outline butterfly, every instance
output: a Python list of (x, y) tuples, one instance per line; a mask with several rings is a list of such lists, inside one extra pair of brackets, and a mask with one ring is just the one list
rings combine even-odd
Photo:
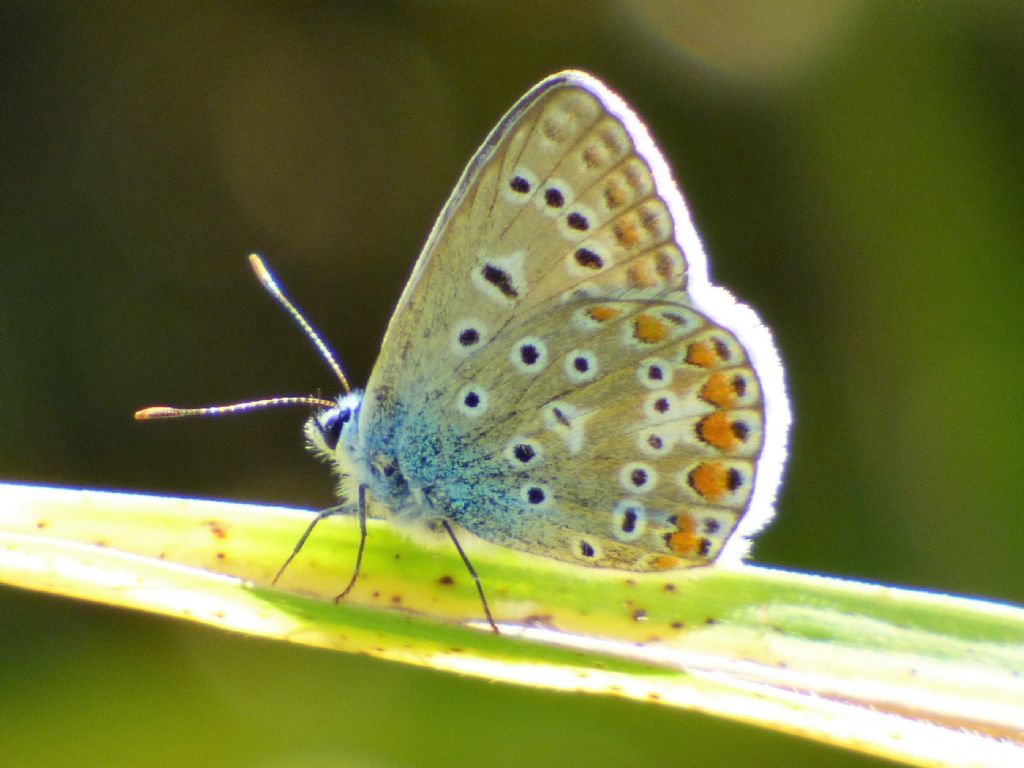
[[(709, 282), (706, 257), (669, 168), (640, 120), (618, 96), (590, 74), (568, 70), (542, 80), (513, 106), (478, 149), (441, 212), (396, 308), (365, 391), (353, 391), (319, 338), (291, 305), (258, 258), (253, 263), (265, 286), (291, 311), (335, 368), (345, 393), (335, 401), (285, 397), (188, 413), (297, 402), (318, 407), (304, 427), (308, 444), (338, 473), (340, 505), (321, 513), (307, 528), (286, 566), (320, 519), (337, 513), (357, 514), (362, 535), (348, 592), (358, 577), (370, 503), (386, 508), (397, 525), (420, 525), (447, 532), (476, 583), (487, 619), (497, 632), (480, 580), (458, 539), (466, 533), (494, 544), (580, 566), (646, 572), (742, 561), (752, 536), (770, 519), (783, 464), (790, 417), (781, 364), (770, 334), (752, 311)], [(185, 410), (160, 407), (142, 417), (181, 415)]]

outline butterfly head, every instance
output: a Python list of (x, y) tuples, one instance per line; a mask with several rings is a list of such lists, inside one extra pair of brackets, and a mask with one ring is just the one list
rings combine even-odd
[[(305, 433), (309, 448), (320, 457), (342, 464), (346, 456), (351, 455), (357, 433), (358, 416), (363, 396), (362, 391), (353, 391), (338, 398), (336, 405), (319, 411), (309, 418), (305, 426)], [(346, 468), (340, 465), (339, 469), (344, 473)]]

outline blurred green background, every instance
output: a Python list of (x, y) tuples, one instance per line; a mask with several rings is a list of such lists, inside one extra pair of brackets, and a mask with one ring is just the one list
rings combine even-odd
[[(322, 506), (332, 503), (332, 480), (301, 448), (301, 411), (140, 426), (129, 417), (139, 405), (205, 403), (337, 389), (331, 375), (292, 324), (255, 284), (244, 258), (259, 250), (344, 361), (354, 383), (365, 383), (388, 318), (421, 244), (464, 163), (495, 121), (536, 80), (563, 67), (583, 67), (608, 80), (646, 119), (681, 181), (712, 260), (713, 277), (755, 307), (774, 331), (787, 369), (795, 418), (791, 456), (777, 520), (759, 541), (757, 563), (1023, 603), (1024, 412), (1016, 398), (1024, 388), (1024, 10), (1019, 2), (548, 2), (251, 4), (5, 3), (0, 16), (0, 479)], [(10, 766), (453, 766), (870, 766), (879, 761), (691, 714), (630, 703), (519, 690), (358, 658), (281, 645), (6, 589), (0, 595), (0, 745)], [(339, 585), (348, 573), (351, 553), (339, 553)]]

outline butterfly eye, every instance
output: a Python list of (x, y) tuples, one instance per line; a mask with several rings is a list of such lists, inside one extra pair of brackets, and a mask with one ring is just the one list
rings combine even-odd
[(351, 419), (351, 409), (347, 408), (332, 411), (319, 425), (322, 437), (327, 448), (331, 450), (335, 450), (340, 439), (342, 428)]

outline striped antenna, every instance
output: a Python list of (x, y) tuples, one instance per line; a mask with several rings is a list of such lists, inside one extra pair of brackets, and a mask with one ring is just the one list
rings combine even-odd
[[(181, 408), (172, 406), (153, 406), (141, 409), (134, 414), (135, 420), (150, 420), (197, 416), (215, 416), (277, 407), (298, 405), (310, 407), (333, 408), (338, 402), (314, 396), (281, 396), (223, 405)], [(345, 394), (350, 393), (350, 386), (344, 373), (337, 361), (319, 335), (300, 312), (284, 294), (273, 275), (257, 254), (251, 254), (248, 260), (260, 283), (269, 294), (280, 303), (298, 324), (336, 375)]]
[(314, 407), (332, 408), (338, 404), (334, 401), (310, 396), (282, 396), (224, 405), (181, 408), (170, 406), (154, 406), (143, 408), (134, 414), (135, 420), (149, 420), (196, 416), (215, 416), (283, 406), (300, 405)]
[(249, 262), (262, 286), (279, 302), (298, 324), (320, 353), (322, 357), (333, 371), (340, 382), (344, 394), (348, 394), (351, 390), (346, 377), (341, 367), (325, 343), (300, 312), (283, 293), (274, 277), (264, 263), (260, 256), (254, 253), (249, 255)]

